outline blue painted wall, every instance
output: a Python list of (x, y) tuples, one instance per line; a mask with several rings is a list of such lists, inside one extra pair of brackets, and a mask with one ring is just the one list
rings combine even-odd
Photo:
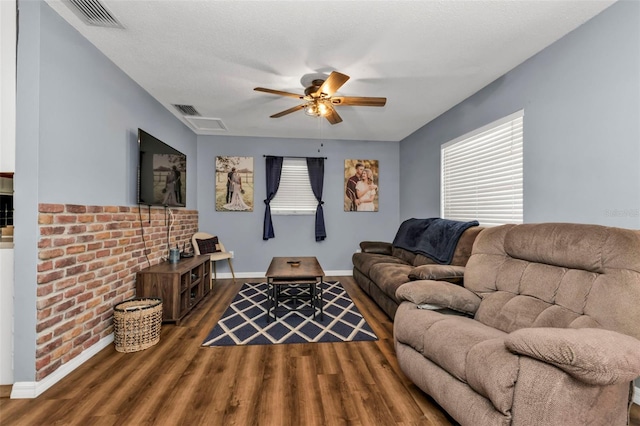
[(40, 147), (39, 182), (40, 202), (106, 205), (134, 205), (136, 201), (136, 175), (138, 156), (137, 129), (142, 129), (187, 155), (187, 208), (196, 208), (197, 171), (196, 166), (196, 135), (100, 52), (45, 3), (42, 7), (42, 31), (40, 55)]
[(552, 221), (590, 223), (640, 229), (640, 2), (622, 0), (588, 22), (411, 135), (401, 142), (400, 218), (438, 216), (440, 211), (440, 145), (448, 141), (518, 110), (524, 109), (524, 222), (548, 222)]
[[(201, 230), (219, 235), (228, 250), (234, 250), (234, 270), (259, 276), (263, 276), (273, 256), (316, 256), (325, 271), (348, 271), (352, 269), (351, 256), (361, 240), (379, 240), (390, 241), (394, 237), (398, 222), (399, 146), (398, 142), (315, 140), (227, 137), (221, 136), (198, 136), (198, 204)], [(266, 192), (264, 155), (326, 157), (323, 198), (327, 239), (316, 243), (314, 235), (314, 216), (272, 216), (276, 238), (266, 241), (262, 239)], [(254, 158), (255, 191), (253, 212), (215, 212), (215, 156), (246, 156)], [(343, 202), (344, 186), (344, 159), (371, 159), (379, 161), (379, 211), (375, 213), (344, 212)], [(227, 266), (220, 262), (220, 272), (229, 272)]]
[(74, 29), (43, 1), (19, 2), (19, 19), (16, 120), (15, 221), (15, 306), (14, 377), (16, 381), (33, 381), (35, 374), (36, 287), (38, 228), (38, 203), (105, 205), (136, 205), (137, 129), (141, 127), (185, 153), (189, 159), (189, 173), (187, 177), (188, 208), (197, 209), (197, 189), (196, 136)]

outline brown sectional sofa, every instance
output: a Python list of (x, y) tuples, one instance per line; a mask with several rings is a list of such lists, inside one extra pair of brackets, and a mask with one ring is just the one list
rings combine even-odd
[[(396, 295), (402, 302), (395, 315), (394, 328), (395, 347), (400, 367), (415, 384), (432, 397), (457, 421), (464, 425), (624, 425), (628, 423), (628, 414), (633, 388), (632, 380), (640, 374), (640, 231), (592, 225), (548, 224), (507, 225), (483, 230), (476, 240), (465, 270), (464, 286), (438, 281), (420, 280), (400, 286)], [(471, 317), (446, 315), (423, 308), (422, 304), (441, 306), (468, 313)]]
[(444, 280), (460, 284), (462, 283), (464, 268), (469, 258), (474, 241), (483, 228), (475, 226), (465, 230), (459, 238), (450, 264), (445, 265), (439, 264), (425, 255), (399, 248), (388, 242), (381, 242), (365, 241), (360, 243), (361, 252), (352, 254), (353, 276), (358, 285), (381, 307), (389, 317), (393, 320), (400, 301), (396, 296), (396, 291), (401, 285), (413, 280), (429, 279), (436, 280)]

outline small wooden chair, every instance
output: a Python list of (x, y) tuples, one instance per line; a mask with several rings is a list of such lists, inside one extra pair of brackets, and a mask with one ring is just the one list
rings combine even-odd
[(213, 286), (213, 279), (217, 280), (216, 261), (227, 259), (232, 275), (234, 283), (235, 281), (235, 276), (231, 260), (232, 254), (226, 251), (223, 244), (218, 239), (216, 246), (217, 251), (210, 251), (206, 253), (201, 253), (200, 246), (197, 240), (210, 240), (217, 237), (208, 233), (202, 232), (197, 232), (192, 236), (191, 241), (195, 255), (206, 254), (210, 255), (213, 268), (213, 276), (211, 277), (210, 288)]

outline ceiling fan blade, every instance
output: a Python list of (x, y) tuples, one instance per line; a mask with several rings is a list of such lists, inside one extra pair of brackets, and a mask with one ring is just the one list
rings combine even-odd
[(257, 87), (253, 90), (272, 94), (283, 96), (291, 97), (299, 99), (303, 99), (305, 97), (302, 95), (276, 90), (261, 87)]
[(305, 106), (305, 104), (300, 104), (302, 105), (299, 105), (283, 111), (270, 116), (272, 118), (278, 118), (291, 113), (295, 112), (304, 108)]
[(386, 98), (382, 97), (332, 97), (330, 102), (334, 105), (362, 106), (366, 106), (381, 107), (386, 104)]
[(329, 112), (325, 115), (325, 117), (332, 125), (337, 124), (343, 121), (333, 106), (329, 104), (326, 104)]
[(314, 94), (315, 97), (319, 97), (322, 92), (328, 96), (332, 96), (342, 85), (348, 81), (350, 77), (334, 70), (320, 87)]

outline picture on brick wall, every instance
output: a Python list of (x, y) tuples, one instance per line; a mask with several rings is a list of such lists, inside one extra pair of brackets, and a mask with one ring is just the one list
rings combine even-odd
[(216, 211), (240, 211), (253, 212), (254, 176), (253, 157), (217, 156), (216, 161), (215, 202), (216, 206)]
[(373, 212), (377, 212), (379, 207), (378, 190), (378, 175), (379, 171), (378, 164), (378, 160), (346, 159), (344, 175), (345, 182), (344, 201), (344, 211)]

